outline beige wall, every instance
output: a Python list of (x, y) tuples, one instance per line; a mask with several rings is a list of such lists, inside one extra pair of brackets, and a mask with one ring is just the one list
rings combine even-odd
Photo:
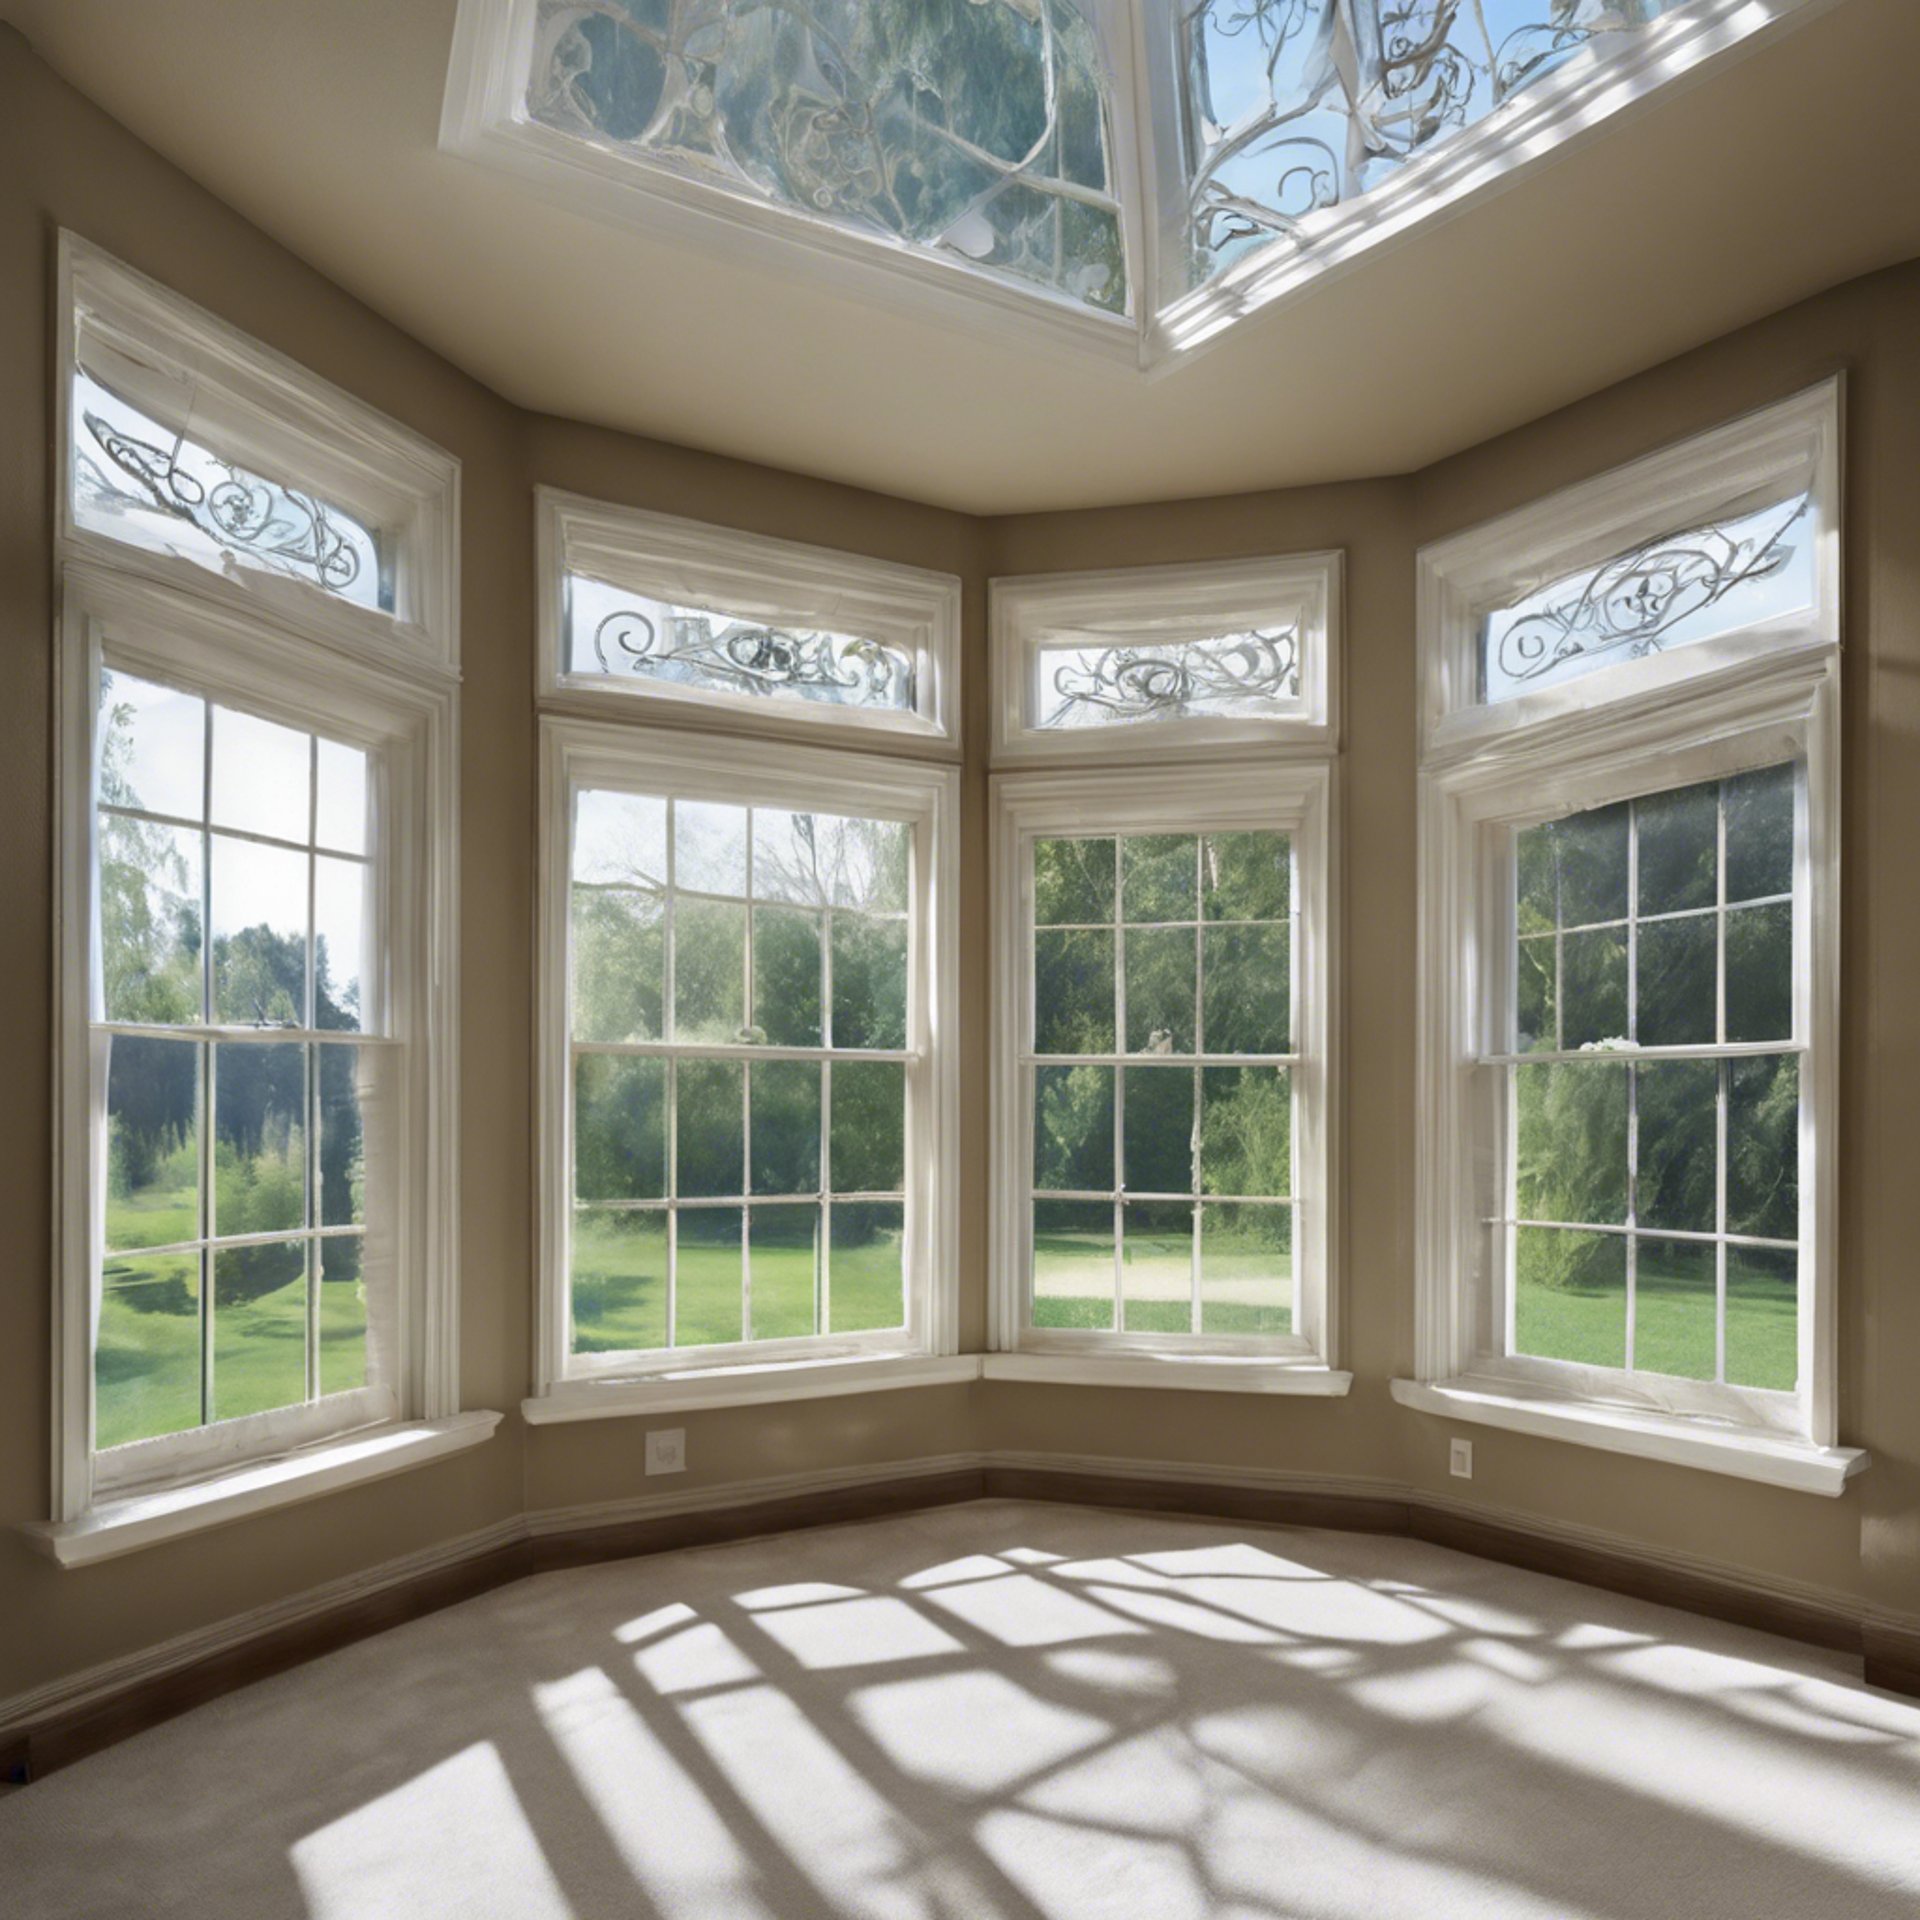
[[(510, 1415), (486, 1447), (392, 1480), (82, 1571), (59, 1572), (0, 1527), (0, 1696), (516, 1515), (641, 1492), (641, 1423), (617, 1421), (529, 1431), (519, 1422), (531, 1322), (532, 486), (534, 482), (958, 572), (966, 586), (962, 1344), (980, 1346), (985, 1330), (986, 989), (984, 585), (990, 574), (1339, 546), (1348, 553), (1347, 736), (1342, 773), (1346, 1187), (1342, 1323), (1354, 1394), (1333, 1403), (984, 1384), (687, 1415), (692, 1486), (993, 1447), (1364, 1475), (1462, 1492), (1499, 1509), (1578, 1522), (1920, 1611), (1920, 1302), (1905, 1256), (1920, 1240), (1914, 955), (1920, 951), (1920, 899), (1905, 843), (1920, 812), (1920, 569), (1911, 530), (1920, 524), (1920, 273), (1908, 268), (1845, 288), (1415, 478), (1161, 507), (983, 521), (514, 411), (320, 279), (66, 88), (0, 27), (0, 859), (12, 910), (0, 922), (0, 997), (10, 1010), (0, 1152), (0, 1522), (43, 1516), (48, 1482), (51, 275), (53, 231), (66, 224), (448, 447), (464, 461), (462, 1352), (465, 1401)], [(1485, 1431), (1471, 1490), (1445, 1478), (1442, 1425), (1394, 1406), (1387, 1383), (1411, 1364), (1414, 718), (1411, 569), (1416, 544), (1794, 388), (1839, 364), (1851, 371), (1844, 1437), (1874, 1449), (1873, 1472), (1832, 1503)]]

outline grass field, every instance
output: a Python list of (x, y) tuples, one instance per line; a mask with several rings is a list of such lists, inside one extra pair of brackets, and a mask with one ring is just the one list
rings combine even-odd
[[(1211, 1335), (1285, 1335), (1292, 1328), (1292, 1271), (1290, 1255), (1261, 1235), (1216, 1235), (1203, 1242), (1200, 1332)], [(1039, 1328), (1113, 1330), (1113, 1239), (1092, 1222), (1096, 1216), (1112, 1217), (1106, 1203), (1040, 1202), (1054, 1211), (1083, 1210), (1089, 1217), (1083, 1230), (1040, 1231), (1035, 1235), (1033, 1324)], [(1125, 1332), (1191, 1333), (1191, 1227), (1164, 1232), (1128, 1231), (1122, 1283)]]
[[(1636, 1370), (1683, 1378), (1712, 1380), (1715, 1374), (1715, 1301), (1710, 1262), (1688, 1270), (1664, 1269), (1641, 1252), (1636, 1275)], [(1624, 1279), (1609, 1284), (1548, 1286), (1522, 1282), (1515, 1298), (1515, 1345), (1520, 1354), (1617, 1368), (1625, 1364), (1625, 1296)], [(1782, 1390), (1794, 1388), (1798, 1364), (1797, 1291), (1792, 1281), (1742, 1265), (1737, 1256), (1729, 1260), (1726, 1339), (1727, 1379), (1734, 1384)]]
[[(751, 1248), (753, 1338), (768, 1339), (894, 1327), (904, 1324), (900, 1205), (864, 1208), (879, 1219), (846, 1223), (863, 1237), (859, 1244), (835, 1247), (830, 1262), (830, 1326), (815, 1328), (814, 1213), (807, 1208), (770, 1208), (757, 1211)], [(667, 1233), (664, 1213), (583, 1210), (574, 1217), (572, 1259), (574, 1351), (584, 1353), (658, 1350), (667, 1346)], [(739, 1210), (710, 1209), (681, 1216), (675, 1345), (684, 1348), (742, 1339), (742, 1269)], [(863, 1209), (836, 1207), (835, 1220)]]

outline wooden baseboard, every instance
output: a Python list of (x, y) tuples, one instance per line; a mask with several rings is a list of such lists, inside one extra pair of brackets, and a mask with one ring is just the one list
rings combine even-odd
[(1862, 1657), (1868, 1684), (1920, 1698), (1920, 1622), (1870, 1615), (1833, 1597), (1735, 1579), (1679, 1556), (1658, 1554), (1583, 1529), (1486, 1516), (1424, 1490), (1355, 1478), (1214, 1470), (1141, 1461), (1003, 1454), (948, 1457), (881, 1468), (789, 1476), (748, 1488), (702, 1490), (536, 1514), (281, 1605), (44, 1690), (0, 1719), (0, 1783), (38, 1778), (232, 1690), (528, 1575), (777, 1533), (868, 1520), (990, 1497), (1412, 1537), (1485, 1558)]

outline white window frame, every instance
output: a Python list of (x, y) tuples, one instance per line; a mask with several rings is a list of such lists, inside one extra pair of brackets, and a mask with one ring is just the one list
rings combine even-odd
[[(1337, 904), (1333, 767), (1327, 762), (1268, 761), (1248, 765), (1005, 773), (993, 778), (994, 1039), (991, 1255), (991, 1346), (983, 1372), (997, 1378), (1321, 1394), (1344, 1394), (1352, 1377), (1337, 1368), (1338, 1132)], [(1294, 1333), (1272, 1339), (1038, 1329), (1029, 1325), (1032, 1137), (1029, 1055), (1033, 1020), (1032, 842), (1065, 834), (1200, 833), (1237, 830), (1285, 831), (1294, 846), (1293, 1039), (1294, 1055)], [(1121, 1066), (1151, 1058), (1115, 1052)]]
[[(536, 698), (549, 709), (607, 716), (637, 701), (654, 703), (656, 718), (680, 715), (704, 725), (801, 740), (840, 736), (852, 742), (903, 750), (923, 745), (957, 755), (961, 582), (953, 575), (617, 505), (542, 486), (536, 490), (536, 536), (540, 590), (536, 645)], [(762, 697), (677, 684), (644, 675), (575, 674), (567, 666), (567, 580), (578, 573), (642, 597), (712, 608), (731, 616), (802, 629), (825, 627), (881, 641), (912, 656), (917, 703), (911, 712)]]
[[(1332, 652), (1342, 619), (1343, 556), (1332, 551), (1278, 557), (997, 578), (989, 583), (993, 677), (993, 766), (1135, 761), (1142, 755), (1211, 751), (1328, 753), (1338, 738), (1338, 678)], [(1066, 641), (1090, 645), (1147, 648), (1199, 637), (1271, 626), (1291, 627), (1298, 633), (1300, 693), (1294, 710), (1267, 715), (1198, 715), (1079, 728), (1047, 729), (1036, 724), (1035, 658), (1041, 647)]]
[[(458, 462), (71, 235), (62, 235), (58, 358), (56, 698), (54, 1208), (52, 1519), (25, 1528), (33, 1545), (71, 1567), (389, 1473), (485, 1440), (500, 1416), (461, 1409), (458, 1368), (457, 711), (452, 580), (457, 557)], [(400, 1095), (410, 1159), (395, 1182), (392, 1364), (387, 1379), (329, 1404), (280, 1409), (98, 1453), (93, 1450), (93, 1304), (102, 1251), (95, 1231), (97, 1102), (92, 1045), (96, 715), (103, 663), (369, 750), (377, 769), (372, 822), (381, 875), (386, 1043), (401, 1050)], [(189, 367), (246, 444), (221, 438), (221, 450), (351, 507), (411, 497), (398, 564), (402, 609), (420, 611), (424, 625), (372, 614), (315, 586), (239, 568), (226, 573), (73, 525), (67, 406), (82, 338), (110, 310), (121, 352), (136, 346), (157, 366)], [(343, 475), (364, 463), (369, 476), (392, 455), (384, 492), (372, 480), (349, 501)], [(218, 1038), (218, 1029), (191, 1027), (182, 1036)], [(334, 453), (307, 467), (322, 440)]]
[[(59, 236), (56, 532), (62, 555), (216, 602), (380, 666), (432, 677), (458, 673), (458, 551), (460, 466), (457, 458), (69, 231)], [(390, 544), (396, 600), (391, 615), (355, 604), (319, 586), (263, 568), (235, 563), (220, 573), (161, 547), (135, 526), (121, 540), (78, 522), (73, 504), (71, 404), (74, 368), (98, 354), (139, 391), (125, 396), (174, 430), (202, 439), (221, 455), (325, 500), (359, 518)], [(191, 419), (177, 417), (181, 391), (191, 390)]]
[[(522, 1410), (535, 1423), (916, 1385), (973, 1377), (975, 1362), (958, 1354), (957, 769), (812, 747), (635, 727), (550, 715), (541, 720), (538, 1139), (540, 1277), (535, 1346), (535, 1390)], [(586, 1358), (572, 1355), (568, 1239), (573, 1197), (569, 964), (571, 842), (575, 797), (586, 788), (904, 820), (913, 830), (909, 965), (912, 979), (906, 1147), (906, 1327), (896, 1330)], [(752, 1045), (700, 1050), (750, 1060), (767, 1051)]]
[[(1394, 1382), (1396, 1399), (1425, 1410), (1832, 1495), (1866, 1464), (1864, 1453), (1838, 1445), (1837, 1172), (1840, 893), (1839, 384), (1835, 381), (1421, 552), (1419, 599), (1427, 751), (1420, 781), (1419, 1066), (1415, 1378)], [(1513, 835), (1526, 826), (1574, 812), (1788, 762), (1798, 765), (1793, 1041), (1801, 1060), (1800, 1386), (1790, 1395), (1527, 1358), (1507, 1352), (1510, 1304), (1497, 1221), (1513, 1215), (1505, 1058), (1512, 1047)], [(1628, 660), (1493, 707), (1472, 706), (1480, 616), (1540, 583), (1657, 537), (1779, 498), (1785, 483), (1813, 493), (1816, 604), (1668, 654)], [(1626, 1048), (1607, 1059), (1673, 1057)]]

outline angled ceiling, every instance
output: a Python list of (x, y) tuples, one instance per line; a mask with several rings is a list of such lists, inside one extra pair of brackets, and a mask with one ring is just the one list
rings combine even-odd
[(971, 511), (1007, 512), (1210, 494), (1404, 471), (1508, 428), (1832, 284), (1920, 253), (1920, 122), (1907, 97), (1920, 60), (1920, 9), (1909, 0), (1844, 0), (1784, 36), (1652, 101), (1524, 175), (1499, 195), (1376, 253), (1151, 377), (946, 320), (887, 309), (825, 283), (572, 212), (437, 148), (455, 0), (418, 0), (372, 13), (358, 0), (288, 0), (242, 9), (218, 0), (0, 0), (0, 11), (57, 71), (172, 161), (350, 291), (517, 404)]

